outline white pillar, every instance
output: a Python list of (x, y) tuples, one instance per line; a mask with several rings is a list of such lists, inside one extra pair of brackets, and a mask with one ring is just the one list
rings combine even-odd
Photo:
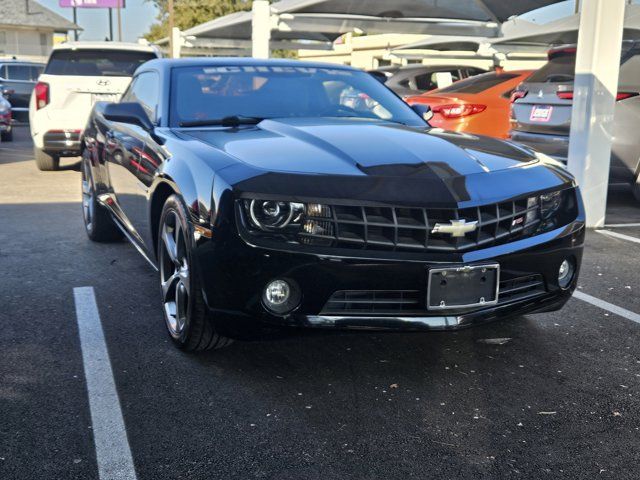
[(267, 59), (270, 57), (271, 19), (271, 14), (269, 0), (254, 0), (252, 6), (252, 55), (254, 58)]
[(611, 152), (613, 115), (618, 83), (622, 38), (624, 22), (625, 0), (582, 0), (577, 53), (568, 165), (569, 170), (575, 175), (582, 192), (585, 204), (588, 227), (600, 227), (604, 226)]
[(181, 49), (183, 42), (183, 40), (180, 29), (177, 27), (173, 27), (171, 33), (172, 40), (170, 44), (171, 50), (171, 58), (175, 59), (180, 58), (181, 54)]

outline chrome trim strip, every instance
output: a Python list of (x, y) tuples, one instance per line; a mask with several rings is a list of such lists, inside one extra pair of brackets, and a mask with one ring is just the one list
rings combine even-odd
[(444, 328), (457, 327), (461, 325), (463, 317), (459, 316), (407, 317), (396, 317), (390, 316), (378, 317), (346, 316), (324, 315), (307, 316), (307, 320), (312, 326), (325, 327), (334, 327), (345, 326), (367, 328), (385, 328), (390, 324), (403, 325), (408, 327), (412, 326), (434, 328)]

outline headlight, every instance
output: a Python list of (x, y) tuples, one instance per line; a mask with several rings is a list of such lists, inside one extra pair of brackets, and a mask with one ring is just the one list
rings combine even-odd
[(567, 189), (560, 191), (552, 192), (538, 196), (528, 198), (527, 203), (527, 210), (525, 222), (526, 231), (532, 234), (536, 232), (540, 233), (548, 231), (571, 222), (578, 214), (575, 193), (575, 189)]
[[(331, 207), (323, 204), (290, 202), (274, 200), (251, 199), (241, 201), (247, 225), (252, 230), (285, 237), (289, 240), (300, 241), (307, 244), (312, 240), (304, 236), (324, 237), (333, 239), (334, 231)], [(313, 240), (314, 244), (323, 244), (322, 238)]]
[(248, 211), (249, 217), (253, 226), (265, 231), (281, 230), (292, 224), (298, 223), (304, 210), (304, 205), (299, 203), (269, 200), (255, 200), (245, 201), (245, 207)]
[(562, 192), (558, 191), (542, 195), (540, 196), (541, 204), (541, 215), (543, 220), (547, 220), (554, 216), (558, 211), (562, 203)]

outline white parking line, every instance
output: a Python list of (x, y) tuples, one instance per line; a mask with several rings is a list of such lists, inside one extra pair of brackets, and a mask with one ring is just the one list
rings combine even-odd
[(573, 295), (576, 298), (622, 317), (637, 323), (640, 324), (640, 314), (631, 311), (597, 298), (576, 290)]
[(136, 475), (118, 396), (93, 288), (89, 287), (74, 288), (75, 305), (88, 394), (99, 476), (99, 480), (137, 480)]
[(635, 237), (626, 235), (616, 232), (605, 230), (596, 230), (596, 232), (602, 234), (616, 238), (640, 244), (640, 238)]
[(623, 224), (609, 224), (605, 225), (605, 228), (625, 228), (640, 227), (640, 223), (625, 223)]

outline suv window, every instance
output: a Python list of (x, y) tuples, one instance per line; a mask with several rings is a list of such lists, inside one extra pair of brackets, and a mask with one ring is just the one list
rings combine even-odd
[(640, 51), (636, 50), (633, 50), (630, 55), (622, 65), (620, 71), (619, 85), (640, 85)]
[(56, 50), (52, 53), (45, 70), (46, 75), (98, 76), (119, 76), (130, 77), (141, 64), (156, 57), (155, 53), (124, 50), (102, 49), (81, 49), (77, 50)]
[(493, 72), (473, 76), (457, 82), (450, 86), (439, 90), (439, 93), (464, 93), (477, 94), (512, 79), (516, 78), (518, 75), (506, 73), (498, 74)]
[(159, 99), (159, 76), (154, 72), (144, 72), (136, 76), (128, 89), (124, 94), (121, 101), (124, 102), (137, 102), (142, 106), (153, 123), (157, 122), (157, 110)]
[(11, 64), (5, 66), (6, 69), (4, 77), (8, 80), (35, 81), (39, 74), (35, 67), (28, 65), (9, 65)]
[(574, 48), (554, 53), (545, 65), (535, 72), (529, 77), (528, 82), (533, 83), (570, 83), (574, 80), (576, 56)]

